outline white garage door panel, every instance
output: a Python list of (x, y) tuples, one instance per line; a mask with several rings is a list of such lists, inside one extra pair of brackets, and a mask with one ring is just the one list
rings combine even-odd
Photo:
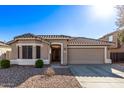
[(104, 49), (100, 48), (102, 49), (89, 49), (85, 48), (84, 50), (84, 48), (78, 49), (80, 48), (74, 49), (76, 48), (69, 48), (68, 51), (68, 63), (71, 64), (100, 64), (104, 63)]

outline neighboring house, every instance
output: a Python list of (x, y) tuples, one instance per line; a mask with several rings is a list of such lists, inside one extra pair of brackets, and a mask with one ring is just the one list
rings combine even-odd
[(45, 64), (49, 64), (56, 63), (64, 65), (69, 64), (98, 64), (111, 63), (110, 57), (109, 56), (109, 52), (107, 51), (107, 47), (113, 44), (105, 41), (95, 40), (97, 39), (92, 39), (81, 37), (74, 37), (62, 35), (36, 35), (29, 33), (18, 36), (17, 36), (12, 40), (9, 42), (8, 43), (12, 49), (11, 53), (10, 58), (12, 64), (25, 65), (34, 65), (35, 61), (38, 59), (43, 59)]
[(124, 44), (120, 44), (119, 40), (118, 39), (118, 34), (123, 31), (124, 31), (124, 29), (120, 29), (120, 30), (107, 34), (100, 38), (100, 40), (105, 41), (113, 42), (115, 44), (113, 46), (109, 47), (108, 51), (110, 52), (110, 57), (112, 60), (112, 62), (124, 62)]
[(7, 55), (8, 53), (7, 52), (11, 51), (11, 49), (8, 45), (1, 41), (0, 42), (0, 60), (3, 59), (9, 58), (9, 55)]

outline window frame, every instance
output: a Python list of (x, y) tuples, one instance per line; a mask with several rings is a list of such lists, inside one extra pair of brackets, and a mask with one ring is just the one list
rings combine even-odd
[(113, 40), (113, 35), (109, 36), (109, 42), (112, 42)]
[(32, 59), (33, 57), (33, 47), (29, 45), (27, 46), (22, 46), (22, 59)]
[(18, 60), (20, 57), (20, 47), (18, 45)]
[(39, 59), (41, 58), (41, 47), (40, 46), (36, 46), (36, 58)]

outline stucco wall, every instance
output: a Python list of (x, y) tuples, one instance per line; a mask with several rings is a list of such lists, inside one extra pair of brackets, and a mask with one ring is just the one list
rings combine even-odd
[(48, 59), (49, 55), (50, 46), (49, 48), (48, 44), (42, 43), (41, 50), (41, 58), (45, 60)]
[(110, 50), (107, 49), (107, 58), (110, 59)]
[(18, 59), (17, 58), (18, 55), (17, 50), (16, 43), (14, 43), (10, 45), (11, 49), (12, 49), (10, 53), (10, 60)]
[(7, 46), (9, 47), (4, 46), (0, 46), (0, 59), (9, 59), (9, 52), (11, 51), (11, 47)]
[(28, 39), (30, 40), (20, 40), (16, 42), (19, 43), (36, 43), (41, 44), (41, 41), (36, 40), (32, 39)]

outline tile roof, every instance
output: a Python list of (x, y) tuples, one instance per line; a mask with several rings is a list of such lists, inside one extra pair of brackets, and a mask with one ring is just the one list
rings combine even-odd
[(61, 35), (37, 35), (37, 36), (45, 39), (54, 38), (59, 39), (57, 38), (66, 39), (71, 38), (71, 36)]
[(0, 46), (9, 46), (7, 44), (1, 41), (0, 42)]
[(110, 45), (114, 43), (111, 42), (107, 42), (95, 39), (93, 39), (82, 37), (76, 37), (72, 39), (71, 38), (68, 42), (68, 45)]
[(14, 39), (19, 38), (37, 38), (37, 36), (33, 34), (29, 33), (25, 33), (27, 34), (24, 34), (14, 37)]
[(20, 38), (35, 38), (50, 39), (64, 39), (68, 40), (68, 45), (109, 45), (114, 44), (106, 41), (102, 41), (97, 39), (93, 39), (82, 37), (74, 37), (63, 35), (36, 35), (29, 33), (25, 33), (27, 34), (20, 35), (15, 37), (14, 39), (14, 40), (13, 40), (7, 43), (10, 44), (12, 43), (16, 40), (15, 39)]
[(41, 37), (39, 38), (49, 39), (53, 38), (58, 39), (59, 38), (63, 39), (72, 38), (70, 36), (62, 35), (36, 35), (29, 33), (25, 33), (27, 34), (24, 34), (14, 37), (14, 39), (19, 38), (37, 38)]

